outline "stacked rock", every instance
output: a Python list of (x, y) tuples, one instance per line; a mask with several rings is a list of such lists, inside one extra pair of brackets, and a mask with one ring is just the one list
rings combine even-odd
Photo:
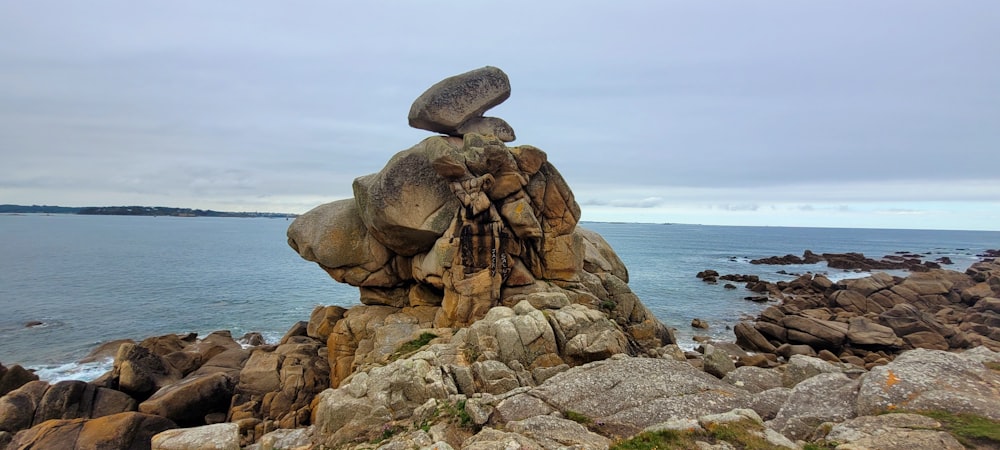
[(484, 112), (498, 105), (510, 97), (511, 90), (509, 80), (506, 74), (496, 67), (487, 66), (466, 73), (447, 78), (437, 83), (427, 90), (412, 104), (408, 117), (409, 123), (412, 127), (454, 136), (462, 136), (469, 133), (491, 135), (504, 142), (515, 141), (514, 131), (505, 120), (494, 117), (482, 117)]
[[(423, 93), (412, 105), (408, 120), (412, 126), (441, 133), (393, 156), (381, 172), (357, 178), (353, 185), (354, 197), (321, 205), (297, 218), (288, 231), (289, 244), (305, 259), (318, 263), (333, 279), (360, 288), (362, 306), (353, 308), (333, 326), (328, 346), (333, 386), (371, 359), (380, 346), (393, 347), (387, 326), (375, 331), (371, 325), (399, 313), (394, 325), (409, 324), (399, 338), (405, 338), (418, 329), (466, 327), (483, 318), (495, 306), (512, 306), (532, 294), (558, 292), (575, 303), (607, 315), (627, 343), (622, 350), (634, 353), (673, 342), (671, 331), (658, 322), (627, 287), (628, 271), (600, 235), (576, 227), (581, 211), (568, 185), (541, 149), (526, 145), (508, 148), (504, 143), (514, 139), (513, 130), (501, 119), (481, 116), (485, 111), (510, 97), (509, 78), (496, 67), (486, 67), (442, 80)], [(549, 363), (584, 362), (586, 358), (568, 358), (564, 354)], [(608, 352), (594, 348), (594, 357)]]

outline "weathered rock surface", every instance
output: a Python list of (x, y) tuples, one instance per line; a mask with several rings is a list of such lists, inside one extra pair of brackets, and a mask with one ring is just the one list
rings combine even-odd
[[(416, 128), (447, 134), (459, 135), (458, 130), (463, 124), (481, 117), (484, 112), (501, 103), (509, 97), (511, 92), (510, 82), (506, 74), (496, 67), (488, 66), (447, 78), (432, 86), (414, 101), (408, 116), (409, 125)], [(467, 127), (476, 127), (473, 123)]]
[(122, 449), (135, 450), (150, 449), (150, 441), (155, 434), (176, 427), (174, 423), (164, 417), (133, 412), (126, 412), (93, 419), (78, 418), (74, 419), (52, 419), (17, 434), (7, 448), (12, 449)]
[(27, 429), (51, 419), (89, 419), (136, 410), (136, 400), (121, 392), (80, 381), (63, 381), (52, 385), (42, 381), (32, 381), (0, 398), (0, 431), (16, 432), (20, 430)]
[(942, 424), (928, 417), (914, 414), (894, 413), (882, 415), (857, 417), (837, 424), (822, 438), (826, 441), (838, 443), (837, 449), (850, 450), (874, 449), (887, 450), (961, 450), (966, 448), (948, 433), (940, 430)]
[[(974, 355), (966, 358), (960, 353), (952, 353), (941, 351), (918, 349), (904, 353), (886, 365), (875, 367), (861, 378), (860, 391), (857, 402), (857, 412), (865, 416), (893, 410), (942, 410), (957, 413), (969, 413), (1000, 420), (1000, 372), (988, 368)], [(994, 354), (996, 359), (1000, 361), (1000, 355)]]
[(29, 382), (38, 380), (38, 376), (19, 365), (14, 365), (8, 368), (0, 364), (0, 397), (20, 387)]
[(803, 439), (809, 436), (817, 426), (825, 422), (838, 422), (855, 417), (855, 403), (858, 396), (859, 381), (850, 379), (841, 373), (825, 373), (817, 375), (799, 383), (792, 390), (790, 395), (773, 420), (768, 423), (770, 427), (792, 439)]
[(629, 289), (627, 268), (600, 235), (577, 227), (581, 211), (571, 190), (544, 152), (532, 146), (507, 147), (504, 143), (513, 139), (513, 131), (502, 119), (483, 117), (482, 113), (509, 97), (510, 82), (500, 69), (486, 67), (438, 82), (415, 101), (408, 118), (413, 126), (452, 135), (431, 137), (393, 156), (381, 171), (354, 180), (354, 198), (321, 205), (296, 219), (288, 230), (289, 245), (307, 260), (314, 261), (335, 280), (359, 287), (361, 304), (346, 311), (318, 310), (307, 334), (325, 341), (331, 386), (338, 386), (352, 374), (371, 366), (388, 363), (402, 345), (426, 333), (448, 337), (483, 320), (496, 309), (489, 322), (462, 335), (463, 348), (480, 376), (496, 377), (490, 390), (526, 384), (501, 375), (502, 369), (489, 361), (498, 360), (509, 370), (536, 383), (553, 374), (556, 367), (579, 365), (620, 353), (638, 355), (674, 342), (671, 331), (660, 323)]
[(771, 283), (759, 281), (747, 285), (783, 303), (763, 310), (752, 327), (742, 322), (734, 329), (738, 344), (749, 350), (780, 354), (784, 344), (806, 346), (813, 352), (828, 351), (827, 357), (869, 368), (887, 362), (903, 350), (917, 348), (941, 350), (958, 350), (981, 346), (1000, 351), (1000, 263), (987, 260), (973, 264), (965, 273), (929, 268), (904, 278), (877, 273), (867, 277), (833, 283), (821, 275), (804, 275), (790, 282)]
[(151, 450), (240, 450), (239, 426), (234, 423), (219, 423), (221, 424), (206, 425), (192, 428), (188, 428), (167, 430), (153, 436), (151, 440)]
[(707, 413), (723, 412), (737, 407), (749, 394), (744, 390), (723, 382), (685, 363), (667, 359), (625, 358), (617, 357), (574, 368), (554, 376), (529, 393), (560, 411), (574, 411), (592, 419), (602, 434), (616, 436), (631, 436), (650, 425), (674, 418), (696, 418)]

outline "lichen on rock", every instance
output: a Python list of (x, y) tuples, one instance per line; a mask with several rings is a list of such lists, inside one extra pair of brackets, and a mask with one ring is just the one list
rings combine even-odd
[[(612, 249), (597, 233), (577, 228), (581, 211), (568, 184), (542, 150), (528, 145), (508, 147), (514, 131), (504, 120), (481, 115), (509, 97), (510, 88), (506, 74), (491, 66), (443, 80), (419, 97), (410, 110), (410, 125), (448, 135), (430, 137), (392, 157), (380, 172), (355, 179), (354, 197), (321, 205), (297, 218), (288, 230), (289, 245), (305, 259), (318, 263), (334, 280), (360, 287), (362, 306), (354, 307), (332, 326), (327, 339), (333, 386), (361, 367), (379, 362), (372, 352), (395, 345), (423, 329), (453, 329), (471, 326), (500, 305), (512, 306), (535, 294), (561, 295), (565, 300), (547, 322), (549, 343), (523, 343), (529, 347), (553, 347), (551, 362), (579, 364), (623, 352), (636, 355), (674, 341), (670, 330), (661, 324), (627, 287), (627, 270)], [(517, 362), (529, 368), (538, 356), (534, 350), (504, 349), (505, 354), (523, 355)], [(589, 315), (587, 326), (566, 335), (566, 318)], [(373, 326), (385, 327), (411, 323), (400, 333), (377, 333)], [(369, 308), (377, 305), (381, 312), (376, 320)]]

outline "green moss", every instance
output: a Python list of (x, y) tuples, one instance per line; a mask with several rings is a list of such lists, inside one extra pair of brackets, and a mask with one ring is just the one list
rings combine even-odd
[(615, 301), (611, 300), (603, 300), (602, 302), (601, 300), (599, 307), (604, 310), (611, 311), (612, 311), (617, 307), (617, 303)]
[(942, 423), (943, 429), (949, 432), (965, 445), (988, 446), (992, 447), (1000, 444), (1000, 421), (972, 414), (958, 414), (938, 410), (933, 411), (915, 411), (915, 413), (930, 417)]
[(834, 443), (807, 443), (803, 446), (803, 450), (830, 450), (835, 449), (838, 444)]
[(630, 439), (618, 442), (610, 447), (611, 450), (631, 450), (678, 449), (695, 448), (695, 440), (690, 432), (668, 430), (662, 431), (642, 433)]
[(401, 345), (397, 350), (390, 358), (391, 361), (407, 355), (416, 351), (427, 345), (432, 340), (438, 337), (435, 333), (424, 332), (417, 338)]
[(655, 432), (646, 432), (624, 441), (620, 441), (610, 448), (623, 450), (672, 449), (684, 449), (695, 448), (697, 440), (715, 444), (724, 440), (739, 449), (752, 450), (765, 450), (775, 448), (762, 437), (763, 427), (759, 424), (750, 420), (744, 420), (737, 422), (715, 425), (706, 430), (686, 431), (667, 430)]
[(741, 449), (750, 450), (763, 450), (772, 449), (773, 445), (769, 444), (763, 436), (759, 434), (763, 431), (763, 427), (757, 423), (750, 420), (743, 420), (743, 421), (721, 424), (711, 427), (707, 431), (707, 436), (717, 440), (729, 442)]
[(568, 409), (565, 413), (565, 417), (569, 420), (579, 423), (583, 425), (588, 425), (593, 421), (585, 415)]

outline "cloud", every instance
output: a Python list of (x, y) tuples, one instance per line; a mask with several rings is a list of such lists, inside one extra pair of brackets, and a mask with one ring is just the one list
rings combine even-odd
[(664, 199), (660, 197), (645, 197), (647, 198), (635, 199), (625, 199), (601, 200), (591, 199), (583, 202), (582, 205), (593, 206), (608, 206), (616, 208), (652, 208), (660, 206), (664, 204)]
[[(741, 3), (584, 2), (568, 11), (564, 5), (513, 1), (501, 18), (493, 6), (469, 1), (395, 4), (390, 12), (379, 4), (306, 2), (293, 8), (262, 1), (176, 2), (164, 8), (118, 0), (98, 5), (54, 0), (0, 3), (0, 196), (5, 202), (103, 204), (125, 199), (143, 203), (196, 207), (208, 204), (302, 212), (312, 200), (349, 196), (352, 179), (379, 170), (391, 156), (432, 134), (406, 126), (408, 106), (423, 90), (444, 77), (490, 63), (511, 75), (512, 98), (487, 113), (505, 118), (516, 130), (519, 142), (544, 149), (587, 209), (608, 208), (624, 213), (683, 207), (742, 216), (780, 214), (793, 204), (813, 206), (799, 213), (859, 212), (875, 202), (990, 202), (1000, 198), (1000, 155), (994, 124), (1000, 123), (1000, 60), (986, 56), (1000, 54), (999, 4), (988, 0), (963, 2), (963, 7), (905, 1), (748, 5)], [(414, 23), (439, 23), (442, 10), (455, 17), (517, 19), (519, 32), (470, 33), (457, 38), (452, 28), (431, 26), (414, 33)]]

